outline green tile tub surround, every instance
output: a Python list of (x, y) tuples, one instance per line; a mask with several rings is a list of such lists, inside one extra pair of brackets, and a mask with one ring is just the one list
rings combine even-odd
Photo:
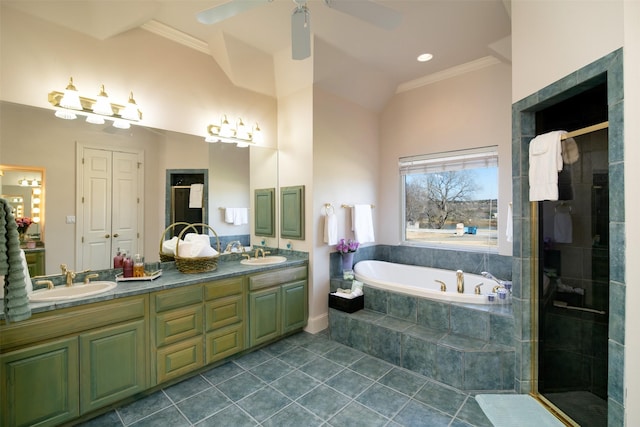
[[(529, 296), (532, 285), (530, 281), (531, 246), (530, 225), (530, 205), (528, 198), (527, 160), (528, 143), (535, 134), (535, 112), (562, 96), (566, 98), (587, 87), (599, 78), (606, 78), (609, 112), (609, 167), (611, 188), (622, 188), (624, 164), (623, 49), (618, 49), (560, 80), (512, 105), (512, 157), (521, 161), (513, 166), (512, 177), (514, 182), (513, 201), (520, 200), (519, 206), (514, 203), (514, 235), (523, 234), (520, 240), (514, 239), (513, 256), (520, 264), (520, 269), (513, 272), (514, 297), (521, 300), (521, 304), (514, 304), (514, 317), (516, 321), (515, 342), (516, 351), (515, 384), (517, 393), (527, 393), (532, 391), (531, 366), (531, 317), (524, 314), (531, 310)], [(610, 315), (609, 329), (608, 408), (609, 426), (621, 425), (624, 411), (623, 399), (624, 343), (623, 339), (625, 322), (624, 301), (625, 254), (624, 223), (625, 210), (622, 190), (609, 193), (610, 209), (610, 310), (619, 310)], [(516, 296), (516, 282), (521, 282), (522, 288)], [(516, 222), (517, 214), (521, 213), (521, 222)], [(521, 185), (515, 185), (516, 180), (521, 180)], [(515, 231), (516, 223), (520, 230)]]
[[(477, 253), (399, 245), (373, 245), (359, 248), (354, 258), (354, 264), (362, 260), (377, 260), (404, 264), (455, 270), (460, 269), (467, 273), (478, 274), (483, 271), (489, 271), (495, 276), (504, 280), (512, 279), (511, 257), (490, 253)], [(340, 255), (334, 251), (330, 256), (330, 278), (342, 277), (342, 265)]]

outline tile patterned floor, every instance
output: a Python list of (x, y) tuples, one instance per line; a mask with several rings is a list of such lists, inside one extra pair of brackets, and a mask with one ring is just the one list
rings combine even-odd
[(314, 335), (303, 332), (171, 386), (84, 423), (83, 426), (203, 426), (287, 426), (298, 427), (307, 426), (340, 427), (411, 426), (492, 427), (472, 395), (428, 379), (330, 340), (325, 332)]

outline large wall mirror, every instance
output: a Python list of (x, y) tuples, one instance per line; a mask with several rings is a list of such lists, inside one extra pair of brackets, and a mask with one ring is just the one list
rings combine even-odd
[[(140, 229), (141, 236), (138, 246), (147, 260), (157, 260), (159, 256), (159, 242), (165, 229), (166, 214), (165, 210), (166, 174), (167, 169), (208, 169), (208, 202), (209, 224), (220, 237), (221, 242), (242, 237), (251, 245), (260, 241), (253, 234), (253, 192), (255, 188), (277, 187), (278, 150), (271, 147), (255, 146), (240, 148), (232, 144), (208, 144), (200, 135), (191, 135), (135, 125), (126, 130), (114, 128), (108, 124), (102, 125), (89, 124), (81, 119), (65, 120), (55, 118), (53, 110), (3, 102), (0, 105), (0, 163), (8, 165), (23, 165), (23, 169), (40, 168), (46, 170), (46, 274), (59, 274), (59, 265), (64, 263), (77, 269), (76, 256), (83, 232), (77, 226), (78, 207), (81, 199), (80, 188), (77, 182), (77, 146), (82, 144), (117, 150), (136, 150), (144, 152), (144, 194), (142, 200), (144, 207), (143, 220)], [(247, 224), (237, 225), (226, 222), (224, 212), (227, 207), (248, 208), (249, 218)], [(275, 237), (266, 243), (277, 248), (279, 241)]]
[(33, 241), (44, 242), (45, 207), (44, 198), (45, 196), (44, 191), (45, 169), (31, 166), (11, 165), (0, 164), (0, 196), (8, 202), (13, 210), (13, 214), (16, 219), (21, 218), (27, 218), (32, 222), (26, 229), (26, 236)]

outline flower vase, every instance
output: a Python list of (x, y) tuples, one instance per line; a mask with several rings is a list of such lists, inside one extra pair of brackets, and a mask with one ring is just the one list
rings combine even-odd
[(19, 240), (20, 244), (23, 244), (25, 242), (26, 238), (26, 233), (19, 232)]
[(355, 252), (346, 252), (348, 253), (343, 253), (341, 254), (342, 258), (342, 267), (343, 271), (348, 270), (352, 270), (353, 268), (353, 260)]

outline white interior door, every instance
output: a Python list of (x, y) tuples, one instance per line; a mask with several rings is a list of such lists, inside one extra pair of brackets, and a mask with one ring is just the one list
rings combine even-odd
[(140, 196), (143, 192), (143, 184), (141, 168), (141, 153), (118, 151), (88, 147), (78, 147), (81, 154), (81, 185), (79, 189), (79, 208), (81, 212), (78, 223), (79, 239), (78, 259), (76, 263), (76, 269), (81, 270), (88, 269), (95, 270), (111, 268), (113, 258), (118, 249), (132, 255), (141, 250), (141, 239), (140, 226), (142, 215), (142, 205)]
[(110, 265), (111, 243), (111, 221), (112, 185), (111, 181), (112, 173), (112, 153), (108, 151), (85, 148), (83, 153), (82, 176), (83, 189), (82, 202), (82, 223), (83, 227), (81, 243), (82, 247), (82, 256), (79, 264), (75, 267), (80, 270), (89, 269), (101, 269), (106, 268)]

